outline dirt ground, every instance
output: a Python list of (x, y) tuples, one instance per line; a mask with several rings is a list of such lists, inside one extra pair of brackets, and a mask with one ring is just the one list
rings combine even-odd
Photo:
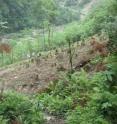
[[(69, 56), (68, 49), (66, 48), (63, 49), (59, 49), (50, 51), (43, 55), (43, 54), (36, 58), (32, 58), (31, 60), (27, 60), (15, 65), (9, 66), (6, 68), (1, 68), (0, 71), (0, 89), (8, 90), (13, 89), (14, 89), (17, 91), (25, 93), (35, 93), (40, 91), (48, 86), (50, 81), (58, 80), (60, 72), (63, 71), (65, 72), (69, 70), (70, 68), (69, 60)], [(89, 54), (87, 53), (91, 50), (90, 46), (86, 46), (74, 44), (73, 49), (72, 51), (74, 52), (73, 57), (73, 65), (74, 69), (81, 61), (90, 59), (94, 56), (93, 54)]]

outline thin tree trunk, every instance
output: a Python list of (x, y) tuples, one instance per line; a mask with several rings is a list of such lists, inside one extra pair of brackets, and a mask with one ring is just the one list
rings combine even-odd
[(11, 54), (11, 60), (13, 64), (14, 60), (13, 48)]
[(45, 31), (44, 22), (43, 24), (43, 50), (46, 50), (45, 43)]
[(73, 58), (71, 45), (71, 41), (68, 42), (69, 46), (69, 59), (70, 69), (71, 73), (73, 69)]
[(51, 41), (53, 44), (53, 40), (54, 30), (52, 26), (51, 33)]
[(4, 66), (4, 53), (2, 51), (1, 55), (2, 53), (2, 66)]
[(50, 25), (48, 23), (48, 37), (49, 49), (51, 46), (50, 40), (51, 32)]

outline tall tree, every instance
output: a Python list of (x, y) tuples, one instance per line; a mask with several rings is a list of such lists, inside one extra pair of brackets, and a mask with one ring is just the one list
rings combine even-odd
[(6, 21), (8, 22), (8, 26), (10, 31), (14, 30), (18, 30), (23, 28), (23, 26), (24, 28), (27, 21), (26, 17), (27, 17), (28, 4), (26, 3), (28, 3), (27, 0), (17, 0), (19, 1), (13, 0), (1, 0), (0, 3), (0, 17), (2, 21)]

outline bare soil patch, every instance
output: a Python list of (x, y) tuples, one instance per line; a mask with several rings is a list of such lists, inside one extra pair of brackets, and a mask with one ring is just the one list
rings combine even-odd
[[(47, 88), (50, 82), (56, 80), (60, 78), (59, 76), (61, 71), (67, 72), (70, 68), (69, 61), (69, 56), (68, 49), (66, 48), (62, 49), (59, 49), (50, 51), (47, 53), (43, 55), (40, 55), (40, 57), (34, 58), (32, 60), (28, 60), (24, 61), (17, 65), (13, 66), (7, 67), (7, 69), (0, 69), (0, 89), (4, 88), (4, 90), (14, 89), (15, 90), (19, 92), (28, 93), (35, 93), (40, 92), (40, 90)], [(74, 54), (73, 59), (73, 64), (74, 68), (76, 68), (85, 61), (87, 61), (95, 57), (96, 55), (96, 53), (90, 53), (90, 52), (92, 48), (90, 44), (84, 44), (80, 45), (78, 44), (74, 44), (73, 47)]]

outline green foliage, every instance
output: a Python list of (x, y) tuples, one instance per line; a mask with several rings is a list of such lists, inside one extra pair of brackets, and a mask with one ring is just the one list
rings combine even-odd
[(38, 26), (42, 27), (42, 23), (45, 21), (49, 22), (50, 23), (54, 23), (55, 18), (57, 11), (57, 7), (56, 6), (58, 5), (56, 5), (54, 0), (48, 0), (50, 1), (46, 0), (36, 0), (35, 2), (31, 1), (30, 0), (30, 4), (32, 11), (32, 15), (33, 19), (32, 17), (33, 24), (34, 26)]
[[(19, 37), (10, 41), (13, 47), (14, 61), (12, 61), (11, 55), (4, 55), (4, 65), (12, 63), (26, 58), (28, 57), (26, 56), (31, 57), (33, 53), (34, 57), (39, 52), (46, 49), (46, 50), (58, 47), (58, 46), (62, 46), (66, 44), (68, 40), (75, 42), (77, 42), (95, 34), (101, 34), (103, 31), (109, 38), (109, 44), (108, 46), (110, 50), (115, 52), (117, 47), (116, 46), (117, 37), (116, 36), (117, 33), (116, 28), (117, 19), (116, 18), (116, 5), (115, 0), (112, 0), (112, 2), (110, 2), (107, 0), (107, 2), (103, 1), (98, 5), (84, 21), (80, 22), (72, 22), (72, 23), (65, 26), (65, 30), (61, 31), (58, 31), (54, 30), (50, 32), (51, 34), (48, 41), (48, 31), (45, 32), (45, 37), (44, 39), (41, 33), (39, 36), (31, 36), (29, 39), (29, 35), (32, 32), (27, 33), (25, 37), (23, 37), (23, 34), (25, 31), (18, 36)], [(53, 18), (57, 17), (56, 16), (56, 5), (54, 1), (51, 1), (49, 2), (45, 0), (46, 1), (42, 1), (38, 0), (40, 1), (31, 2), (30, 4), (32, 4), (34, 10), (34, 14), (36, 14), (37, 20), (41, 20), (41, 27), (43, 23), (44, 25), (45, 30), (47, 30), (48, 26), (47, 24), (52, 23), (51, 19), (54, 20)], [(44, 13), (48, 14), (47, 15), (43, 17)], [(35, 9), (35, 6), (42, 6), (40, 7), (36, 7)], [(40, 15), (42, 15), (41, 19), (40, 19)], [(39, 19), (38, 18), (37, 15), (39, 15)], [(22, 36), (23, 38), (18, 38)], [(2, 54), (0, 57), (1, 58), (2, 58)], [(46, 25), (45, 22), (47, 23)], [(50, 44), (51, 41), (51, 46)], [(48, 42), (49, 40), (49, 44)]]
[(4, 124), (5, 121), (6, 123), (7, 124), (12, 122), (10, 121), (14, 121), (12, 120), (25, 124), (33, 124), (31, 123), (37, 124), (41, 124), (43, 122), (43, 118), (42, 114), (38, 108), (37, 110), (36, 104), (30, 100), (29, 99), (29, 98), (24, 96), (20, 94), (18, 94), (14, 92), (10, 93), (7, 93), (3, 95), (2, 100), (0, 100), (0, 117), (2, 118), (0, 118), (3, 122), (3, 124)]
[(7, 31), (10, 30), (8, 31), (18, 30), (24, 28), (26, 26), (26, 22), (28, 21), (26, 16), (28, 13), (27, 14), (28, 10), (28, 5), (27, 7), (26, 2), (27, 0), (24, 1), (22, 0), (17, 1), (13, 0), (1, 0), (0, 9), (0, 18), (1, 16), (0, 20), (2, 20), (4, 22), (8, 22), (8, 27)]
[(81, 1), (79, 0), (79, 7), (82, 7), (89, 3), (91, 0), (83, 0)]
[(56, 12), (56, 8), (54, 2), (55, 1), (49, 0), (49, 2), (46, 0), (38, 0), (34, 1), (28, 0), (21, 0), (17, 1), (13, 0), (2, 0), (0, 6), (0, 20), (2, 20), (4, 22), (8, 22), (8, 27), (7, 32), (12, 32), (23, 29), (27, 27), (29, 27), (33, 26), (33, 27), (38, 25), (39, 27), (39, 21), (41, 24), (42, 20), (53, 21), (53, 18)]
[(7, 24), (7, 22), (4, 22), (0, 21), (0, 33), (1, 35), (4, 31), (4, 30), (8, 29)]
[[(32, 32), (33, 32), (32, 28), (31, 30), (24, 30), (19, 33), (15, 33), (9, 36), (12, 38), (9, 38), (9, 44), (10, 44), (12, 49), (11, 53), (8, 54), (4, 53), (4, 59), (3, 57), (4, 61), (3, 65), (1, 60), (0, 62), (0, 66), (3, 66), (11, 64), (25, 59), (29, 59), (31, 57), (35, 57), (39, 54), (38, 53), (43, 51), (44, 53), (44, 50), (49, 50), (53, 48), (53, 49), (57, 47), (60, 47), (66, 44), (65, 37), (65, 36), (64, 32), (60, 32), (60, 31), (53, 30), (53, 34), (51, 38), (50, 37), (51, 42), (51, 46), (49, 46), (48, 40), (48, 36), (46, 31), (45, 38), (45, 45), (44, 43), (44, 39), (42, 35), (43, 34), (40, 34), (36, 33), (35, 37)], [(2, 61), (2, 55), (0, 52), (0, 58)]]
[(46, 94), (43, 94), (38, 97), (38, 98), (41, 108), (43, 108), (43, 110), (45, 110), (50, 113), (56, 115), (61, 116), (65, 114), (70, 108), (71, 110), (72, 103), (72, 99), (69, 97), (68, 97), (65, 99), (61, 98), (58, 94), (58, 96), (54, 96)]
[[(98, 84), (97, 86), (93, 88), (94, 90), (93, 95), (91, 92), (90, 97), (90, 101), (88, 101), (87, 106), (83, 107), (78, 106), (76, 109), (71, 112), (71, 110), (67, 115), (67, 119), (66, 123), (71, 124), (78, 124), (76, 123), (83, 124), (94, 124), (92, 123), (99, 124), (115, 124), (117, 121), (116, 117), (117, 115), (117, 92), (116, 88), (117, 84), (116, 81), (117, 75), (116, 77), (117, 71), (117, 69), (115, 68), (117, 65), (116, 60), (117, 62), (116, 56), (112, 56), (110, 60), (110, 56), (108, 61), (109, 63), (108, 68), (109, 66), (109, 71), (105, 71), (102, 75), (105, 77), (102, 79), (103, 83), (101, 83), (100, 77), (96, 75), (93, 79), (93, 80), (97, 81), (94, 83)], [(110, 62), (111, 60), (111, 64)]]
[(108, 67), (108, 71), (105, 73), (107, 76), (108, 81), (107, 82), (108, 90), (106, 91), (102, 94), (102, 98), (99, 100), (101, 104), (100, 109), (105, 117), (109, 119), (113, 124), (117, 122), (117, 117), (116, 119), (117, 113), (117, 56), (116, 54), (111, 56), (108, 59), (109, 62)]
[(98, 124), (111, 124), (105, 119), (104, 118), (102, 115), (101, 116), (97, 110), (98, 110), (97, 102), (95, 105), (91, 105), (91, 104), (86, 107), (83, 108), (79, 106), (71, 113), (72, 112), (68, 113), (68, 114), (66, 123), (69, 124), (79, 124), (77, 123), (82, 124), (95, 124), (93, 123)]
[[(77, 5), (77, 3), (76, 1), (72, 1), (73, 5), (74, 3), (74, 8), (68, 7), (66, 5), (64, 6), (65, 1), (64, 0), (62, 4), (61, 1), (55, 0), (34, 0), (36, 1), (28, 0), (21, 0), (17, 1), (13, 0), (1, 0), (0, 9), (0, 21), (3, 22), (7, 22), (8, 24), (8, 29), (6, 30), (2, 30), (5, 32), (13, 32), (21, 30), (26, 28), (35, 27), (41, 27), (42, 29), (42, 25), (44, 21), (48, 21), (48, 22), (56, 25), (60, 25), (63, 24), (68, 23), (74, 20), (79, 20), (80, 18), (80, 7), (81, 5)], [(82, 4), (83, 5), (85, 5), (84, 1)], [(68, 3), (70, 2), (68, 1), (67, 1)], [(83, 7), (83, 6), (81, 7), (82, 9)], [(63, 7), (62, 5), (63, 3)]]
[(7, 124), (7, 120), (4, 120), (2, 116), (0, 116), (0, 123), (3, 124)]
[(106, 32), (108, 34), (109, 38), (109, 46), (111, 50), (115, 51), (117, 47), (116, 46), (117, 42), (116, 44), (117, 39), (116, 39), (117, 37), (116, 36), (117, 32), (116, 27), (117, 20), (115, 12), (116, 13), (117, 13), (117, 9), (116, 8), (117, 4), (116, 0), (112, 0), (112, 1), (107, 0), (107, 1), (104, 0), (99, 2), (101, 3), (93, 9), (89, 16), (87, 16), (87, 17), (84, 21), (76, 23), (72, 23), (71, 26), (69, 26), (66, 30), (66, 37), (71, 39), (73, 41), (78, 41), (86, 38), (90, 36), (93, 36), (95, 34), (101, 34), (101, 31)]
[(98, 64), (98, 63), (103, 61), (103, 58), (99, 56), (96, 56), (95, 58), (91, 60), (91, 64), (95, 65)]
[(101, 104), (100, 110), (106, 118), (108, 118), (112, 123), (116, 123), (117, 121), (117, 117), (116, 119), (117, 115), (117, 94), (115, 94), (108, 92), (104, 92), (102, 96), (102, 99), (100, 100)]
[[(6, 124), (14, 120), (20, 121), (22, 123), (26, 124), (39, 123), (43, 123), (43, 119), (40, 108), (52, 114), (60, 116), (65, 116), (67, 124), (117, 124), (117, 61), (117, 24), (117, 15), (116, 17), (117, 9), (117, 0), (103, 0), (91, 13), (84, 21), (80, 22), (73, 22), (67, 26), (63, 32), (53, 33), (53, 37), (50, 38), (52, 42), (51, 47), (55, 47), (66, 44), (66, 41), (71, 41), (76, 42), (84, 39), (95, 34), (100, 34), (103, 32), (108, 35), (109, 39), (109, 48), (114, 54), (107, 58), (107, 70), (103, 72), (87, 74), (84, 70), (79, 71), (72, 74), (66, 74), (62, 79), (57, 81), (52, 87), (51, 91), (48, 93), (41, 94), (36, 97), (36, 101), (38, 102), (38, 106), (34, 100), (33, 102), (26, 97), (15, 93), (5, 94), (0, 101), (0, 120), (2, 124)], [(67, 10), (61, 9), (60, 5), (57, 9), (56, 3), (52, 0), (45, 0), (31, 1), (27, 4), (27, 2), (22, 0), (18, 1), (10, 0), (3, 0), (1, 5), (0, 12), (0, 16), (3, 20), (0, 22), (8, 22), (9, 30), (18, 30), (19, 28), (23, 28), (27, 25), (32, 26), (42, 26), (42, 23), (47, 28), (51, 23), (60, 24), (58, 23), (69, 22), (73, 20), (71, 18), (73, 13), (67, 8)], [(39, 51), (43, 50), (43, 37), (35, 36), (25, 36), (27, 34), (25, 31), (10, 41), (12, 48), (12, 52), (10, 55), (4, 54), (4, 63), (9, 64), (15, 61), (38, 55)], [(90, 62), (94, 65), (103, 60), (103, 58), (98, 57)], [(45, 44), (46, 50), (50, 49), (50, 46), (48, 46), (48, 36), (49, 35), (45, 34)], [(29, 18), (29, 13), (23, 11), (25, 10), (28, 5), (29, 5), (30, 18), (28, 23), (26, 18)], [(75, 3), (71, 3), (71, 0), (66, 1), (67, 6), (71, 6)], [(85, 0), (80, 3), (82, 7), (88, 2)], [(63, 17), (56, 23), (55, 22), (57, 19), (57, 13), (59, 17)], [(5, 28), (3, 25), (7, 23), (1, 23), (0, 28)], [(0, 54), (0, 59), (2, 56)], [(21, 21), (18, 19), (21, 18)], [(5, 12), (2, 10), (6, 10)], [(64, 12), (67, 11), (67, 13)], [(25, 37), (21, 38), (23, 36)]]
[(104, 75), (100, 73), (93, 76), (93, 78), (89, 78), (89, 76), (86, 72), (82, 70), (82, 72), (78, 72), (73, 74), (69, 77), (69, 75), (64, 77), (64, 79), (57, 82), (56, 84), (50, 93), (51, 94), (43, 94), (38, 96), (39, 102), (43, 108), (48, 110), (48, 111), (53, 113), (54, 114), (61, 115), (61, 114), (65, 115), (65, 113), (66, 113), (73, 108), (75, 108), (75, 106), (80, 105), (82, 106), (84, 103), (84, 106), (89, 98), (90, 100), (90, 95), (94, 93), (94, 92), (98, 92), (103, 89), (105, 80), (106, 80)]
[[(66, 123), (69, 124), (78, 124), (76, 123), (83, 124), (115, 124), (117, 121), (116, 117), (117, 115), (117, 95), (116, 84), (117, 86), (116, 79), (117, 70), (115, 67), (117, 64), (115, 64), (116, 60), (117, 60), (115, 55), (110, 58), (109, 56), (107, 59), (108, 64), (108, 68), (109, 70), (103, 72), (99, 72), (91, 75), (87, 74), (84, 70), (81, 70), (81, 72), (74, 72), (76, 73), (70, 75), (66, 75), (63, 79), (56, 82), (52, 88), (50, 93), (48, 94), (49, 93), (42, 94), (37, 97), (38, 102), (39, 100), (40, 105), (43, 109), (48, 111), (52, 114), (57, 115), (63, 115), (66, 119)], [(111, 59), (111, 64), (110, 62)]]

